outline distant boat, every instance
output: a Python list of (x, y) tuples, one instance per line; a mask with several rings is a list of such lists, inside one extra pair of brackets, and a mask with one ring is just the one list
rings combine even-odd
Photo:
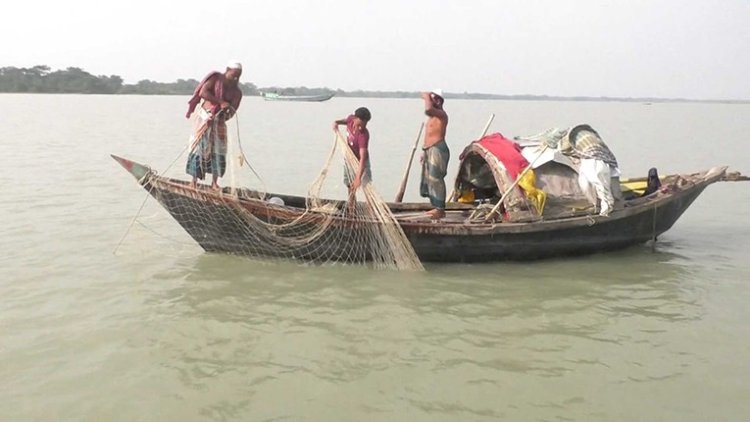
[(332, 93), (315, 95), (282, 95), (274, 93), (261, 93), (261, 96), (267, 101), (291, 101), (314, 102), (321, 102), (326, 101), (332, 98), (336, 94)]

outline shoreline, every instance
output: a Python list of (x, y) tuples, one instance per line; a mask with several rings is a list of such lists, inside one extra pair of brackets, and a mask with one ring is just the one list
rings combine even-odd
[[(450, 100), (489, 101), (539, 101), (562, 102), (605, 102), (640, 103), (647, 105), (670, 103), (722, 104), (731, 105), (750, 105), (750, 100), (695, 99), (671, 98), (639, 98), (617, 97), (564, 97), (542, 96), (508, 96), (489, 94), (470, 94), (466, 95), (446, 93), (446, 99)], [(68, 95), (101, 96), (188, 96), (191, 94), (177, 93), (155, 93), (151, 94), (137, 93), (116, 93), (112, 94), (100, 93), (70, 92), (66, 93), (54, 92), (0, 92), (0, 95)], [(345, 94), (335, 93), (334, 98), (355, 98), (411, 100), (418, 99), (418, 96), (388, 95), (376, 93), (365, 93), (356, 95), (349, 93)], [(244, 97), (252, 97), (263, 98), (259, 95), (249, 94)]]

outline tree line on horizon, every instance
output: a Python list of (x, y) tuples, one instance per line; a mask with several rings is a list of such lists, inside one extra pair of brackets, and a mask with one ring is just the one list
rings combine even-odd
[[(78, 67), (70, 67), (53, 71), (48, 65), (38, 65), (30, 68), (0, 67), (0, 93), (52, 93), (107, 94), (164, 95), (191, 95), (199, 83), (197, 79), (179, 79), (174, 82), (158, 82), (146, 79), (133, 84), (125, 84), (123, 79), (117, 75), (94, 75)], [(240, 84), (244, 95), (251, 96), (258, 96), (265, 92), (283, 95), (309, 95), (334, 94), (339, 97), (400, 98), (418, 98), (419, 92), (414, 91), (371, 91), (365, 90), (345, 91), (340, 89), (297, 87), (279, 87), (275, 86), (260, 88), (250, 82), (245, 82)], [(446, 98), (451, 99), (523, 100), (592, 101), (673, 102), (744, 103), (749, 101), (737, 100), (693, 100), (678, 98), (667, 99), (659, 98), (588, 97), (582, 96), (567, 97), (542, 95), (506, 95), (463, 92), (465, 93), (446, 93)]]
[[(179, 79), (174, 82), (163, 83), (145, 79), (133, 84), (125, 84), (123, 79), (117, 75), (94, 75), (78, 67), (69, 67), (63, 70), (53, 70), (47, 65), (38, 65), (30, 68), (4, 67), (0, 68), (0, 93), (62, 93), (97, 94), (176, 95), (191, 95), (200, 82), (195, 79)], [(240, 84), (244, 95), (253, 96), (259, 96), (263, 92), (274, 93), (282, 95), (308, 95), (335, 94), (343, 97), (347, 96), (398, 97), (414, 97), (419, 93), (398, 91), (388, 92), (380, 92), (358, 91), (349, 92), (327, 88), (289, 87), (280, 87), (276, 86), (261, 88), (250, 82), (245, 82)]]
[[(69, 67), (63, 70), (52, 71), (50, 67), (45, 65), (39, 65), (29, 68), (5, 67), (0, 68), (0, 93), (67, 93), (90, 94), (131, 94), (154, 95), (191, 95), (200, 82), (194, 79), (179, 79), (175, 82), (165, 83), (145, 79), (133, 84), (125, 84), (123, 79), (117, 75), (94, 75), (78, 67)], [(245, 95), (259, 95), (257, 87), (251, 83), (242, 83), (241, 89)]]
[[(148, 95), (191, 95), (199, 83), (197, 79), (179, 79), (174, 82), (158, 82), (146, 79), (127, 85), (119, 75), (94, 75), (78, 67), (69, 67), (63, 70), (53, 70), (47, 65), (38, 65), (30, 68), (4, 67), (0, 68), (0, 93), (66, 93), (89, 94), (125, 94)], [(340, 89), (298, 87), (283, 87), (275, 86), (260, 88), (250, 82), (245, 82), (240, 84), (244, 95), (259, 96), (262, 92), (297, 96), (308, 95), (334, 94), (340, 97), (403, 98), (419, 98), (419, 91), (368, 91), (364, 90), (346, 91)], [(541, 96), (509, 96), (489, 94), (478, 94), (465, 93), (461, 94), (446, 94), (446, 98), (493, 99), (547, 99), (553, 97)]]
[[(125, 84), (123, 78), (117, 75), (94, 75), (78, 67), (71, 67), (54, 71), (47, 65), (38, 65), (28, 68), (6, 67), (0, 68), (0, 93), (49, 93), (94, 94), (178, 95), (191, 95), (200, 82), (195, 79), (179, 79), (174, 82), (158, 82), (146, 79), (141, 80), (134, 84)], [(253, 96), (259, 96), (261, 92), (269, 92), (285, 95), (315, 95), (333, 93), (342, 96), (347, 96), (347, 92), (325, 88), (291, 87), (275, 87), (259, 88), (251, 82), (245, 82), (240, 84), (244, 95)]]

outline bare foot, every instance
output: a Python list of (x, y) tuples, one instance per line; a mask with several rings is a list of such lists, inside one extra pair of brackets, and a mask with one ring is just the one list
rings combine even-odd
[(218, 183), (212, 183), (211, 188), (211, 189), (216, 190), (221, 190), (220, 185), (219, 187)]
[(192, 182), (191, 180), (190, 186), (192, 189), (197, 190), (197, 182), (198, 181), (194, 180)]
[(437, 208), (425, 213), (431, 218), (434, 220), (438, 220), (444, 218), (446, 214), (445, 215), (445, 210)]

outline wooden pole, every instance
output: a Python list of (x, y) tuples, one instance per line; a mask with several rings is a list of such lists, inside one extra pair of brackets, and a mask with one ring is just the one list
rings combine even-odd
[(408, 179), (414, 156), (422, 134), (424, 127), (424, 122), (422, 122), (408, 161), (401, 183), (400, 187), (395, 199), (395, 202), (399, 203), (402, 202), (405, 191), (407, 184)]
[(488, 131), (490, 126), (493, 121), (495, 117), (495, 113), (491, 113), (486, 125), (484, 128), (482, 133), (478, 139), (480, 139), (484, 137)]
[(508, 189), (503, 193), (501, 198), (499, 202), (495, 205), (488, 215), (486, 216), (485, 221), (487, 221), (499, 210), (500, 206), (504, 203), (506, 199), (508, 194), (517, 186), (519, 182), (522, 178), (533, 166), (539, 159), (547, 149), (549, 147), (546, 143), (542, 149), (531, 163), (518, 175), (516, 179)]
[[(477, 140), (478, 140), (484, 137), (488, 131), (495, 117), (495, 113), (491, 113), (489, 118), (481, 134)], [(457, 200), (456, 196), (457, 192), (456, 193), (455, 185), (451, 193), (448, 198), (452, 201), (456, 201)]]

